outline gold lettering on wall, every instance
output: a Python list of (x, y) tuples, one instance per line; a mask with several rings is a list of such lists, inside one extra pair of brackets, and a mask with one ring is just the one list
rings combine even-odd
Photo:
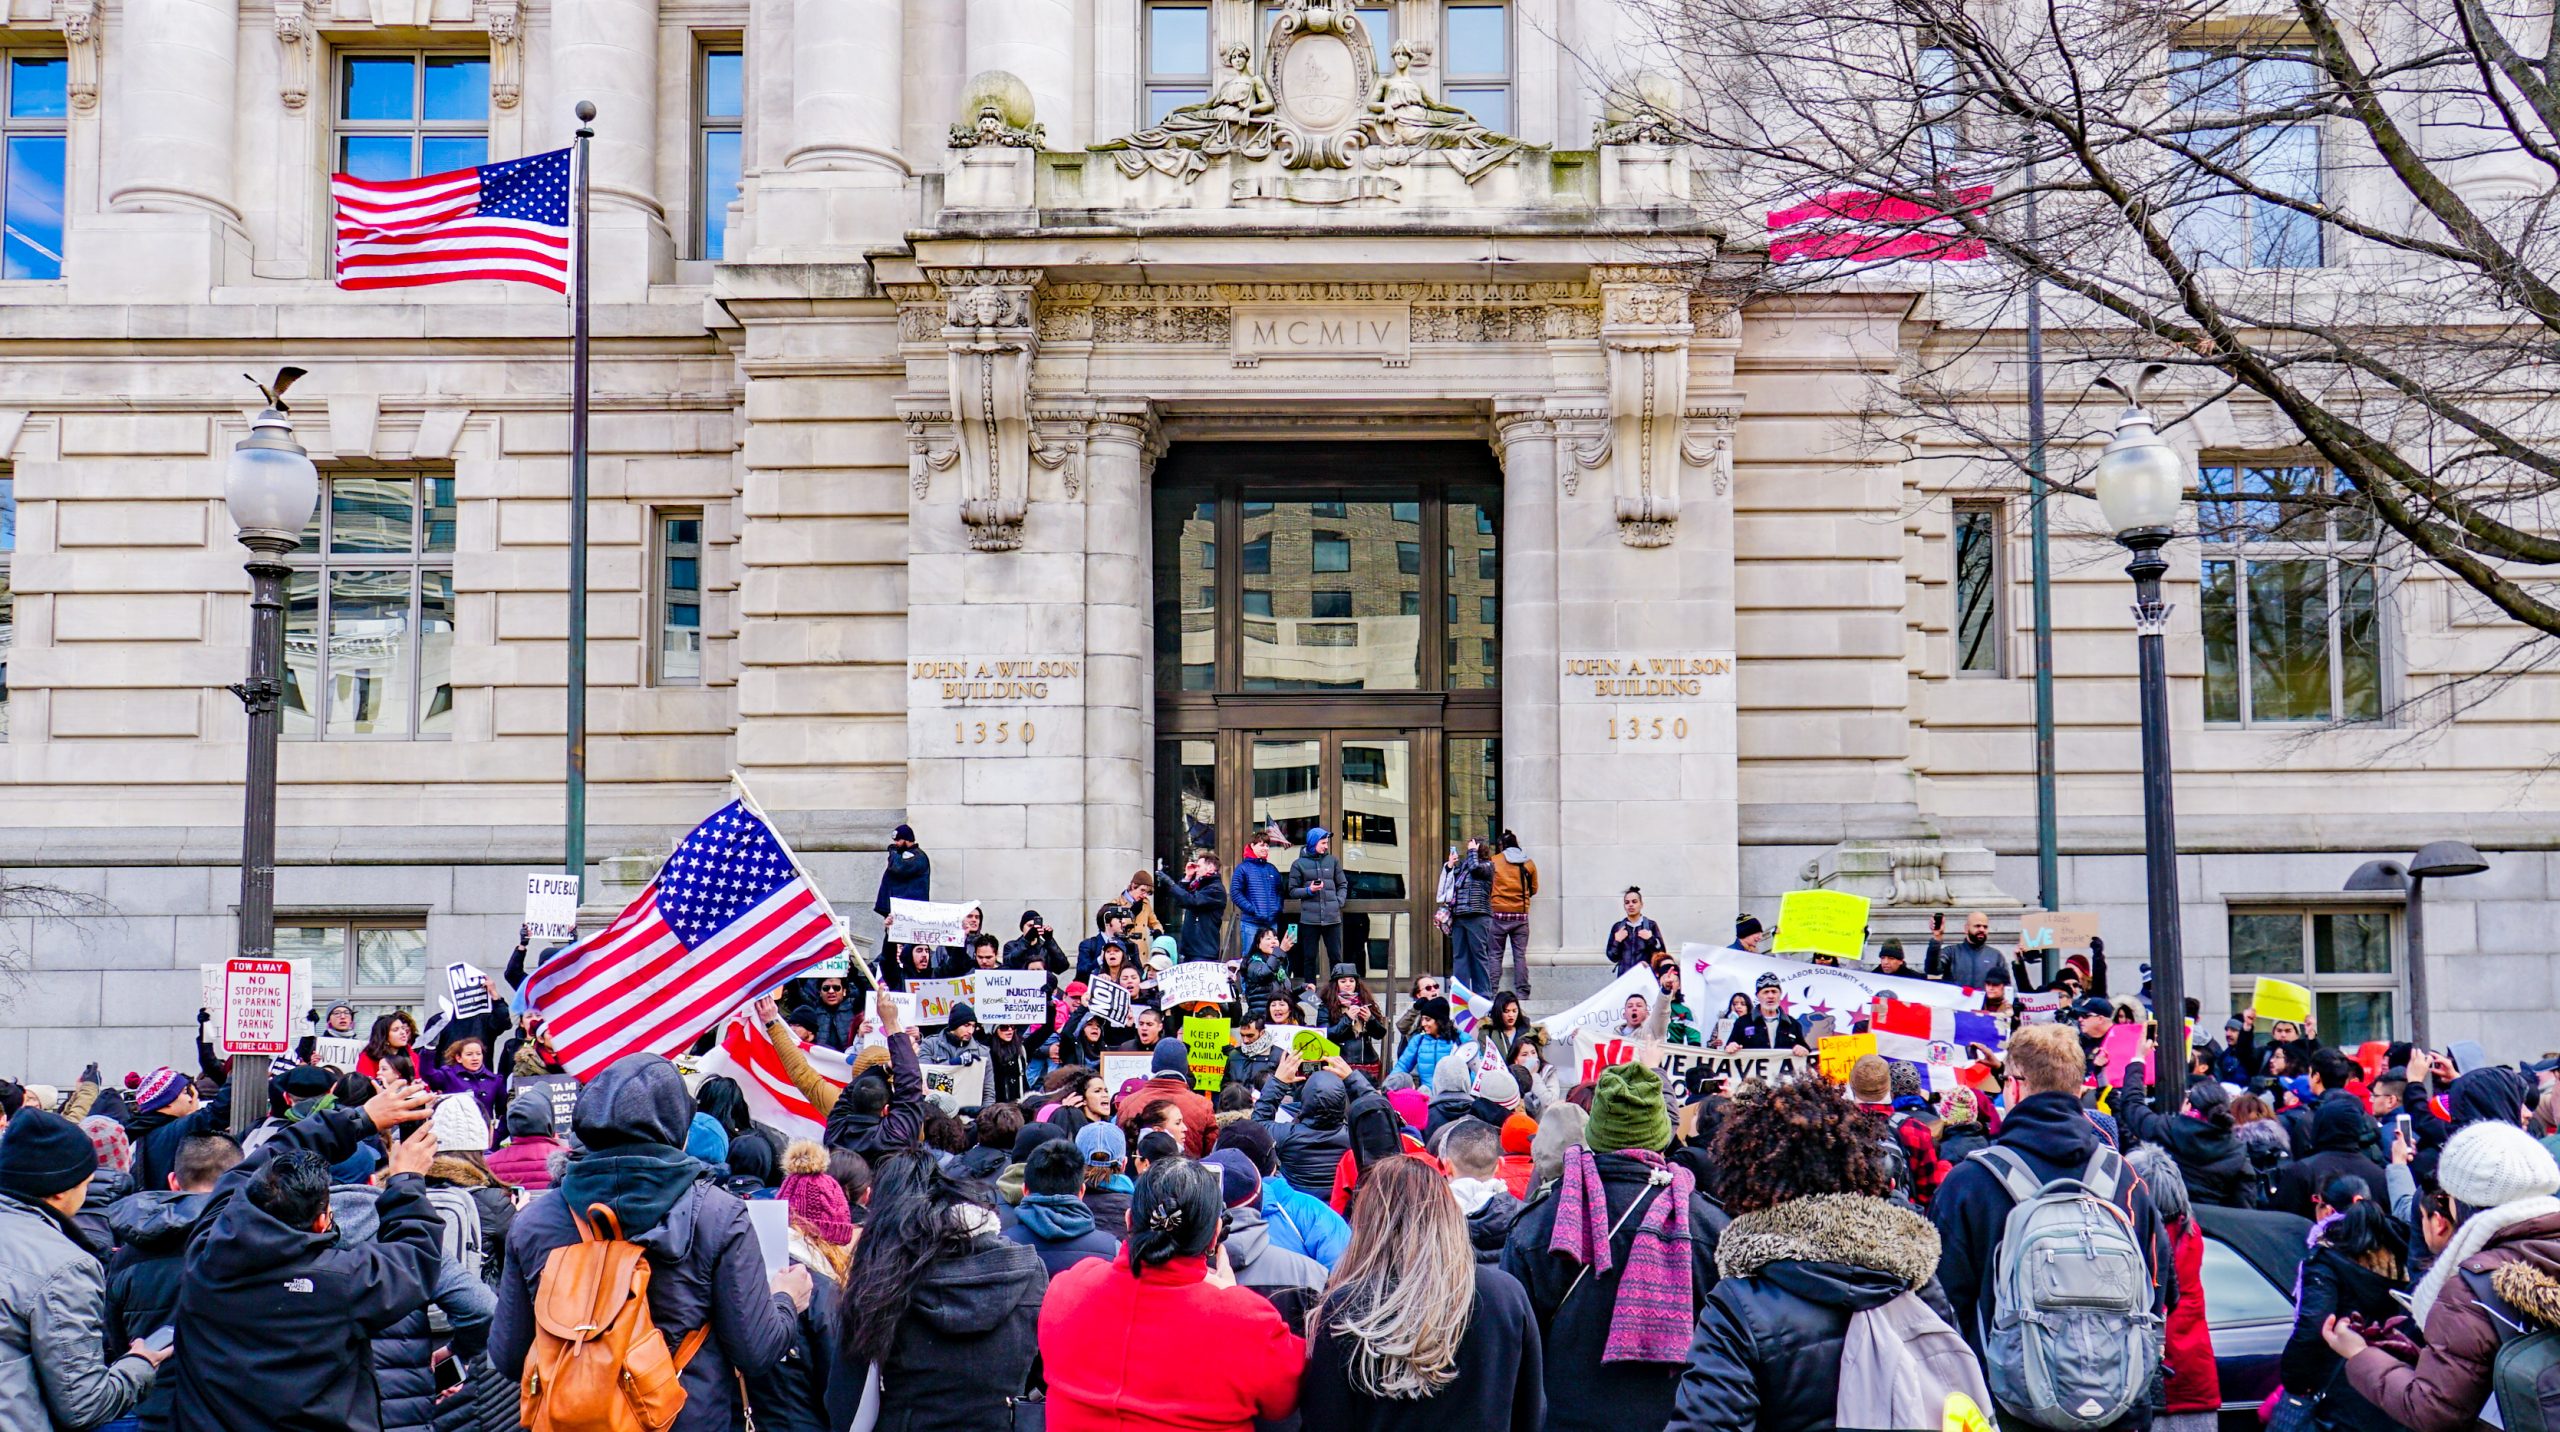
[(1048, 702), (1053, 699), (1081, 700), (1080, 690), (1060, 690), (1057, 683), (1077, 681), (1082, 675), (1081, 660), (1016, 658), (964, 658), (960, 659), (919, 659), (910, 662), (910, 681), (933, 683), (936, 698), (941, 704), (965, 706), (986, 703)]
[(1665, 655), (1629, 655), (1625, 656), (1566, 658), (1563, 673), (1569, 679), (1590, 681), (1592, 698), (1609, 699), (1660, 697), (1695, 697), (1703, 694), (1707, 680), (1733, 674), (1733, 657), (1721, 656)]

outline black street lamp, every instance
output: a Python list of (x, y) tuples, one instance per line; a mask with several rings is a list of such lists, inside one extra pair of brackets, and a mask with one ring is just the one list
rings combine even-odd
[[(314, 463), (294, 438), (283, 393), (303, 370), (282, 368), (272, 388), (260, 388), (268, 403), (231, 454), (226, 472), (225, 501), (240, 542), (252, 554), (244, 565), (252, 580), (249, 678), (234, 688), (249, 715), (238, 949), (243, 958), (271, 958), (274, 934), (274, 880), (285, 584), (289, 571), (283, 559), (297, 547), (319, 499), (319, 482)], [(237, 1055), (231, 1065), (231, 1122), (234, 1133), (245, 1133), (266, 1117), (269, 1056)]]
[(2182, 1106), (2191, 1045), (2184, 1032), (2184, 989), (2164, 639), (2171, 606), (2161, 600), (2161, 579), (2168, 566), (2160, 551), (2171, 538), (2187, 482), (2187, 463), (2156, 431), (2155, 420), (2141, 404), (2141, 388), (2166, 365), (2146, 365), (2127, 386), (2105, 379), (2100, 383), (2127, 401), (2111, 442), (2096, 464), (2093, 485), (2105, 522), (2133, 558), (2126, 569), (2135, 581), (2134, 621), (2139, 655), (2141, 744), (2149, 941), (2154, 1011), (2161, 1033), (2157, 1073), (2162, 1105), (2172, 1113)]
[(2430, 1048), (2426, 955), (2424, 939), (2424, 887), (2427, 879), (2457, 877), (2485, 872), (2490, 864), (2473, 846), (2458, 840), (2438, 840), (2422, 846), (2406, 863), (2386, 859), (2365, 862), (2351, 875), (2344, 888), (2348, 891), (2405, 890), (2404, 922), (2410, 1008), (2409, 1032), (2419, 1048)]

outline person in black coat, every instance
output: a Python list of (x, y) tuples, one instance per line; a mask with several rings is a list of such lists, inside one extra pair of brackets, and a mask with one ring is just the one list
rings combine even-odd
[(2297, 1319), (2280, 1361), (2281, 1384), (2288, 1392), (2313, 1399), (2315, 1425), (2331, 1432), (2396, 1432), (2397, 1424), (2358, 1393), (2341, 1373), (2342, 1361), (2322, 1337), (2325, 1323), (2331, 1316), (2356, 1316), (2377, 1327), (2404, 1312), (2391, 1294), (2408, 1289), (2405, 1237), (2386, 1209), (2355, 1179), (2338, 1179), (2322, 1192), (2324, 1201), (2341, 1212), (2323, 1229), (2301, 1269)]
[(2362, 1151), (2361, 1133), (2369, 1121), (2349, 1097), (2343, 1101), (2324, 1100), (2314, 1109), (2311, 1153), (2286, 1165), (2277, 1178), (2268, 1206), (2306, 1218), (2315, 1215), (2311, 1200), (2338, 1177), (2354, 1177), (2365, 1181), (2365, 1186), (2377, 1194), (2386, 1187), (2386, 1171)]
[(1832, 1432), (1838, 1386), (1828, 1373), (1841, 1367), (1850, 1319), (1912, 1291), (1952, 1325), (1953, 1315), (1936, 1283), (1939, 1237), (1925, 1217), (1893, 1202), (1881, 1122), (1816, 1081), (1794, 1081), (1736, 1101), (1718, 1129), (1713, 1160), (1727, 1172), (1719, 1187), (1733, 1216), (1717, 1242), (1720, 1278), (1701, 1312), (1667, 1432), (1717, 1432), (1743, 1427), (1765, 1432)]
[[(137, 1192), (109, 1208), (106, 1219), (115, 1250), (107, 1265), (106, 1348), (122, 1348), (173, 1321), (186, 1245), (212, 1206), (212, 1191), (221, 1176), (240, 1161), (239, 1147), (226, 1135), (201, 1135), (181, 1145), (173, 1174), (174, 1188)], [(174, 1375), (157, 1379), (132, 1412), (145, 1432), (165, 1432), (176, 1383)]]
[(807, 1030), (813, 1043), (841, 1052), (852, 1048), (862, 1013), (862, 998), (850, 989), (845, 976), (829, 975), (816, 980), (812, 999), (793, 1008), (787, 1017), (790, 1023)]
[(1073, 1140), (1052, 1139), (1035, 1146), (1024, 1161), (1023, 1198), (1015, 1210), (1016, 1220), (1004, 1231), (1007, 1239), (1031, 1248), (1052, 1277), (1089, 1258), (1116, 1258), (1121, 1246), (1120, 1239), (1097, 1227), (1092, 1210), (1082, 1197), (1084, 1160)]
[[(1257, 1101), (1251, 1117), (1272, 1127), (1274, 1148), (1282, 1175), (1291, 1186), (1318, 1199), (1329, 1199), (1333, 1191), (1336, 1167), (1351, 1143), (1346, 1119), (1351, 1101), (1374, 1090), (1365, 1076), (1342, 1070), (1340, 1057), (1327, 1061), (1328, 1067), (1300, 1077), (1300, 1060), (1294, 1052), (1285, 1055)], [(1295, 1119), (1284, 1124), (1275, 1120), (1284, 1102), (1295, 1103)]]
[(1735, 1022), (1727, 1037), (1727, 1050), (1806, 1050), (1806, 1038), (1801, 1022), (1782, 1010), (1783, 989), (1775, 974), (1763, 973), (1755, 983), (1755, 1005), (1750, 1013)]
[(2252, 1209), (2262, 1202), (2250, 1152), (2236, 1137), (2227, 1093), (2219, 1083), (2204, 1080), (2187, 1086), (2185, 1113), (2163, 1116), (2148, 1103), (2141, 1059), (2127, 1061), (2121, 1095), (2115, 1105), (2115, 1117), (2128, 1140), (2160, 1145), (2174, 1157), (2187, 1187), (2191, 1203)]
[(1183, 911), (1176, 943), (1179, 960), (1184, 963), (1219, 959), (1227, 896), (1219, 876), (1217, 859), (1211, 852), (1197, 852), (1187, 864), (1179, 881), (1160, 874), (1157, 880), (1169, 904)]

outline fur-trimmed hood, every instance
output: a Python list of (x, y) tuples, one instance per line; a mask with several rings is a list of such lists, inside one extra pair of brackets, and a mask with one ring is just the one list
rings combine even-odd
[(2527, 1262), (2508, 1262), (2492, 1270), (2491, 1281), (2494, 1291), (2517, 1313), (2547, 1327), (2560, 1328), (2560, 1280)]
[(1926, 1217), (1887, 1201), (1863, 1195), (1825, 1195), (1792, 1201), (1735, 1218), (1718, 1240), (1716, 1258), (1720, 1277), (1749, 1277), (1772, 1263), (1795, 1261), (1841, 1264), (1881, 1271), (1916, 1290), (1928, 1283), (1938, 1269), (1941, 1247), (1938, 1232)]

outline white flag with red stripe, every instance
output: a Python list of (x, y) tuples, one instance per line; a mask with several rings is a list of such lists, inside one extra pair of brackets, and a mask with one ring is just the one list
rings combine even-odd
[(1984, 240), (1967, 232), (1956, 214), (1981, 217), (1994, 194), (1991, 185), (1950, 190), (1944, 203), (1918, 202), (1861, 189), (1843, 189), (1816, 194), (1769, 211), (1766, 220), (1772, 263), (1830, 260), (1858, 262), (1913, 261), (1967, 261), (1986, 257)]
[(549, 1041), (567, 1070), (584, 1081), (624, 1054), (647, 1052), (672, 1056), (728, 1011), (847, 951), (825, 900), (800, 870), (783, 840), (743, 801), (731, 801), (684, 838), (650, 886), (612, 924), (549, 958), (523, 985), (524, 1001), (543, 1016)]
[[(739, 1083), (753, 1118), (794, 1138), (823, 1139), (824, 1119), (813, 1103), (792, 1083), (767, 1035), (747, 1015), (736, 1015), (725, 1024), (719, 1043), (698, 1061), (697, 1070), (705, 1075), (724, 1075)], [(820, 1045), (803, 1044), (801, 1050), (821, 1079), (839, 1092), (850, 1082), (851, 1070), (847, 1055)]]

